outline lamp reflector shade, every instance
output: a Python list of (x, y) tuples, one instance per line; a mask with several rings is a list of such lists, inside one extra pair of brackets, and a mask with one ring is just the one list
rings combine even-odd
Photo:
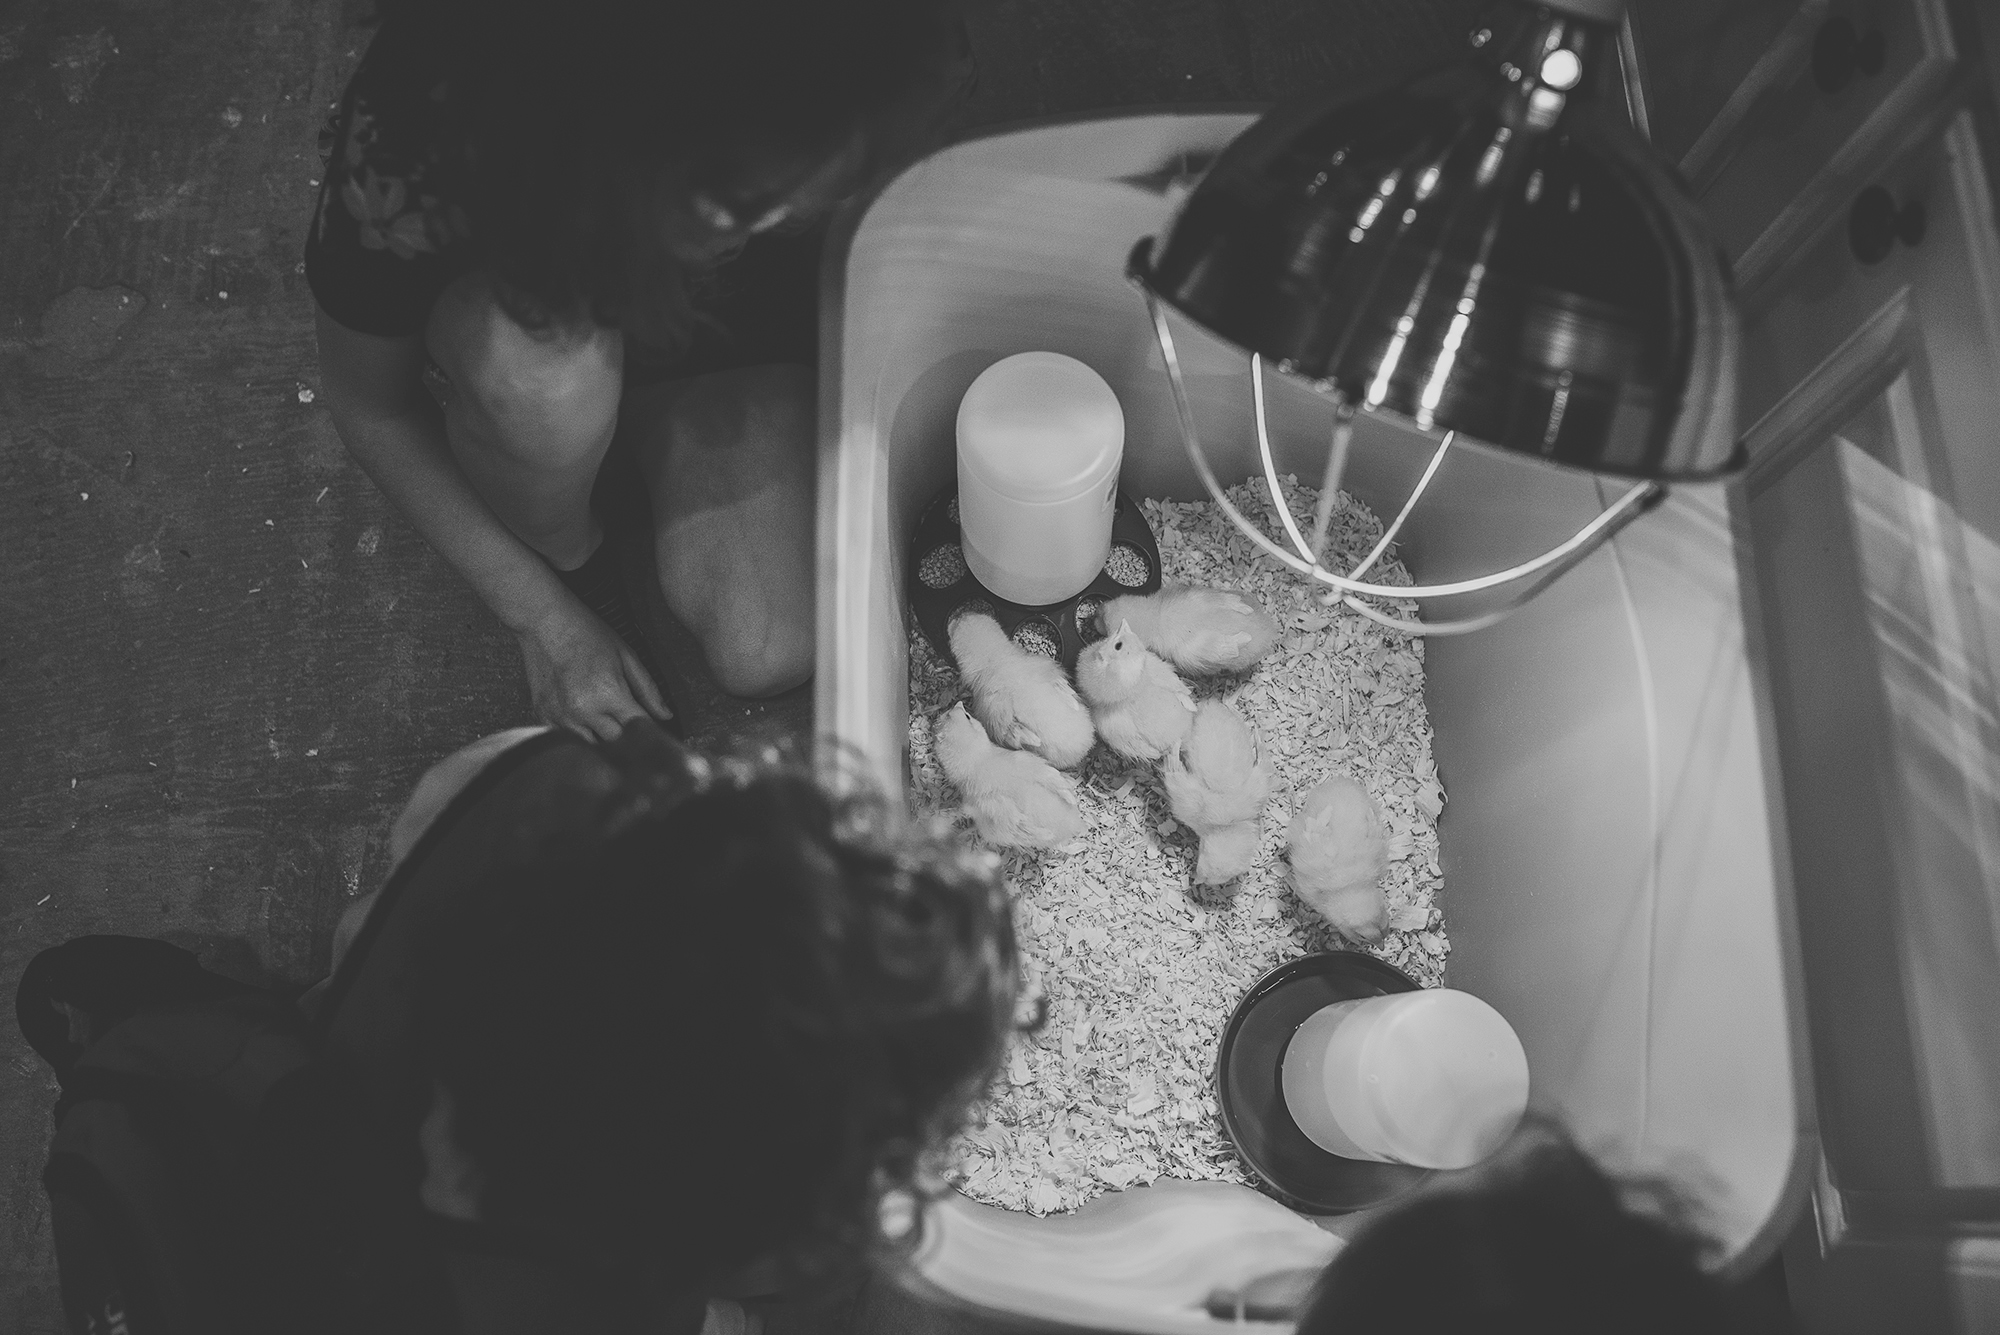
[(1267, 114), (1226, 149), (1188, 197), (1157, 250), (1147, 241), (1133, 251), (1131, 276), (1209, 331), (1358, 408), (1589, 471), (1672, 481), (1714, 476), (1741, 466), (1735, 438), (1736, 319), (1726, 274), (1700, 212), (1648, 146), (1614, 114), (1615, 30), (1559, 11), (1524, 8), (1513, 32), (1484, 41), (1467, 59), (1384, 90), (1313, 98)]

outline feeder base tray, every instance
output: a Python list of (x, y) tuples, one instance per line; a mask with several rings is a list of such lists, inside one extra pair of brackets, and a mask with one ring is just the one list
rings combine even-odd
[(949, 661), (952, 657), (947, 635), (951, 619), (963, 610), (987, 610), (1011, 638), (1024, 648), (1057, 658), (1071, 672), (1083, 647), (1101, 636), (1095, 613), (1105, 600), (1127, 594), (1146, 595), (1161, 588), (1161, 562), (1158, 544), (1138, 505), (1122, 490), (1118, 493), (1112, 526), (1112, 547), (1105, 566), (1083, 591), (1061, 602), (1039, 606), (1020, 605), (994, 595), (971, 573), (962, 553), (955, 482), (936, 495), (917, 523), (909, 551), (907, 585), (910, 606), (927, 641)]
[(1324, 1215), (1345, 1213), (1380, 1204), (1427, 1179), (1431, 1170), (1400, 1164), (1351, 1159), (1328, 1152), (1309, 1139), (1290, 1116), (1283, 1100), (1281, 1074), (1284, 1053), (1298, 1027), (1315, 1012), (1332, 1003), (1415, 990), (1420, 985), (1392, 965), (1359, 952), (1333, 951), (1304, 956), (1276, 967), (1254, 984), (1235, 1010), (1223, 1032), (1216, 1075), (1217, 1096), (1223, 1125), (1248, 1173), (1271, 1195), (1301, 1213)]

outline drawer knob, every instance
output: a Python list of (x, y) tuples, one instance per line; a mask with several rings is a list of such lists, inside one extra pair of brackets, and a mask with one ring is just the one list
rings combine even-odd
[(1851, 207), (1848, 228), (1851, 249), (1856, 259), (1865, 265), (1875, 264), (1887, 257), (1898, 239), (1910, 246), (1919, 245), (1925, 233), (1927, 217), (1922, 204), (1913, 200), (1899, 207), (1888, 190), (1880, 186), (1871, 186), (1860, 193)]
[(1814, 40), (1811, 63), (1814, 81), (1821, 91), (1828, 94), (1837, 93), (1849, 84), (1857, 74), (1867, 77), (1880, 73), (1886, 67), (1886, 44), (1882, 31), (1872, 28), (1863, 34), (1850, 19), (1842, 15), (1828, 19), (1821, 27)]

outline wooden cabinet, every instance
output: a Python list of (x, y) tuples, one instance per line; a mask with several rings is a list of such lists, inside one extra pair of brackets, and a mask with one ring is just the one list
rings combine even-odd
[[(1843, 205), (1859, 174), (1915, 144), (1929, 132), (1961, 70), (1956, 37), (1942, 0), (1755, 0), (1751, 4), (1717, 0), (1713, 4), (1642, 6), (1635, 16), (1647, 52), (1660, 52), (1659, 67), (1647, 57), (1648, 91), (1657, 110), (1656, 143), (1678, 163), (1709, 209), (1712, 223), (1748, 300), (1777, 277), (1797, 245)], [(1684, 151), (1662, 137), (1663, 130), (1684, 135), (1701, 122)], [(1718, 102), (1716, 85), (1740, 68), (1744, 74)], [(1655, 9), (1675, 14), (1659, 33), (1652, 27)], [(1706, 24), (1690, 25), (1688, 11), (1716, 13)], [(1686, 111), (1672, 112), (1690, 90)]]
[(2000, 15), (1951, 0), (1633, 0), (1630, 45), (1654, 143), (1683, 168), (1736, 271), (1745, 329), (1740, 391), (1749, 468), (1746, 486), (1786, 812), (1814, 1069), (1821, 1161), (1811, 1209), (1784, 1251), (1788, 1285), (1808, 1331), (2000, 1331), (2000, 232), (1995, 228), (1992, 34)]

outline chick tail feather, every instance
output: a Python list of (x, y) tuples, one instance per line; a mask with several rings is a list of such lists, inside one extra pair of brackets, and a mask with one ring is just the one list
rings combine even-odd
[(1299, 890), (1300, 895), (1331, 925), (1349, 939), (1366, 944), (1378, 943), (1387, 932), (1388, 914), (1386, 899), (1380, 888), (1372, 882), (1325, 889)]
[(1196, 883), (1204, 885), (1222, 885), (1234, 880), (1248, 872), (1254, 864), (1259, 846), (1259, 830), (1256, 822), (1244, 822), (1208, 832), (1200, 838), (1195, 874)]

